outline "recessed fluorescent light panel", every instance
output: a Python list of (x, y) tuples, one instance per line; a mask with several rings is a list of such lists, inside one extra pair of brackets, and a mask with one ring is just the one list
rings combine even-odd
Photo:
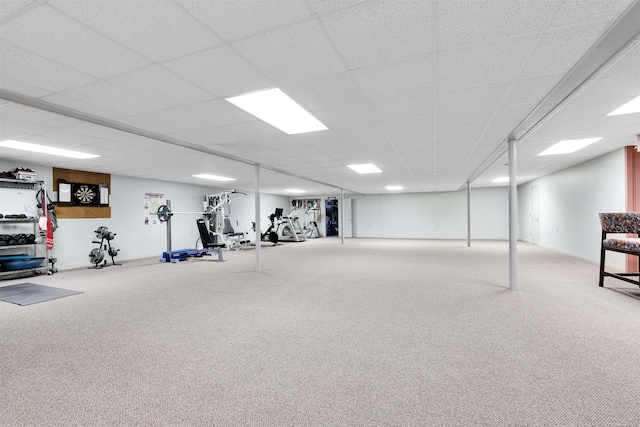
[(297, 134), (325, 130), (328, 128), (310, 114), (278, 88), (274, 88), (228, 98), (226, 100), (258, 118), (288, 134)]
[(4, 141), (0, 141), (0, 147), (33, 152), (43, 154), (48, 154), (73, 158), (78, 159), (87, 159), (101, 157), (98, 155), (90, 154), (86, 153), (40, 145), (10, 140), (6, 140)]
[(381, 173), (382, 171), (376, 166), (373, 164), (369, 163), (367, 164), (359, 164), (347, 165), (348, 167), (357, 172), (361, 174), (377, 173)]
[(564, 140), (557, 143), (542, 152), (537, 155), (541, 156), (548, 155), (567, 154), (572, 153), (602, 139), (601, 136), (597, 138), (591, 138), (571, 140)]
[(306, 193), (306, 190), (296, 189), (286, 189), (283, 191), (290, 193), (297, 194), (301, 194)]
[(608, 114), (608, 116), (614, 115), (618, 115), (634, 113), (640, 113), (640, 95), (615, 110)]
[(398, 185), (393, 185), (389, 186), (386, 186), (385, 188), (390, 191), (400, 191), (404, 189), (402, 186)]
[(491, 181), (494, 183), (499, 183), (508, 182), (510, 181), (510, 177), (498, 177)]
[(232, 181), (236, 179), (232, 178), (231, 178), (214, 175), (208, 174), (198, 174), (196, 175), (192, 175), (193, 177), (211, 180), (218, 181)]

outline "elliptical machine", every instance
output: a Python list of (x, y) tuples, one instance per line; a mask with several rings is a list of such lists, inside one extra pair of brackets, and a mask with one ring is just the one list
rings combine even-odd
[[(112, 265), (122, 265), (115, 262), (114, 258), (118, 253), (119, 249), (112, 247), (110, 242), (115, 238), (116, 234), (109, 231), (107, 227), (101, 226), (94, 231), (97, 237), (100, 241), (95, 240), (91, 242), (100, 245), (96, 248), (92, 249), (89, 255), (89, 261), (94, 265), (88, 268), (100, 269), (109, 266), (106, 259), (104, 259), (106, 250), (112, 261)], [(107, 243), (104, 245), (105, 239)]]

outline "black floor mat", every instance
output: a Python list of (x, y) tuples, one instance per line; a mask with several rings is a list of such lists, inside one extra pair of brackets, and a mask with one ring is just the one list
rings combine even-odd
[(38, 303), (83, 293), (83, 292), (76, 291), (65, 289), (46, 286), (30, 283), (23, 283), (19, 284), (0, 287), (0, 300), (18, 305), (25, 306)]

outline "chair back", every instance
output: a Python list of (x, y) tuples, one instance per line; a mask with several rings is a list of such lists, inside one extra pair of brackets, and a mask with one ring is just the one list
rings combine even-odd
[(202, 243), (204, 247), (206, 247), (214, 243), (213, 242), (213, 241), (206, 225), (204, 219), (200, 218), (196, 221)]
[(619, 212), (617, 213), (599, 213), (599, 216), (603, 232), (608, 233), (639, 234), (640, 232), (640, 213), (636, 212)]

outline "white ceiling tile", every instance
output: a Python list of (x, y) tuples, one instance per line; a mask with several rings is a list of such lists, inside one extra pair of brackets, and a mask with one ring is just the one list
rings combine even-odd
[(549, 23), (549, 27), (561, 27), (582, 24), (604, 19), (610, 20), (615, 18), (625, 10), (634, 0), (608, 0), (604, 1), (584, 0), (563, 0), (560, 4)]
[(319, 111), (315, 113), (315, 116), (326, 126), (331, 129), (349, 128), (373, 124), (377, 122), (378, 120), (368, 103), (363, 105), (348, 107), (325, 111)]
[(145, 113), (134, 116), (130, 116), (118, 119), (117, 121), (136, 128), (145, 130), (163, 135), (174, 134), (180, 132), (186, 132), (192, 130), (197, 130), (209, 128), (209, 124), (191, 116), (180, 114), (169, 109)]
[(58, 92), (76, 86), (85, 84), (95, 80), (95, 77), (80, 72), (15, 46), (3, 40), (0, 40), (0, 84), (5, 85), (5, 81), (9, 79), (19, 81), (29, 85), (34, 85), (52, 92)]
[(497, 83), (439, 91), (437, 95), (438, 97), (437, 106), (439, 114), (448, 114), (456, 112), (481, 110), (499, 106), (504, 96), (510, 85), (509, 80)]
[(337, 134), (346, 141), (358, 139), (359, 138), (364, 139), (380, 137), (387, 137), (387, 133), (382, 125), (378, 123), (368, 126), (362, 126), (346, 128), (336, 130)]
[(491, 124), (495, 125), (500, 124), (508, 124), (512, 125), (514, 129), (535, 107), (537, 103), (528, 103), (526, 104), (513, 104), (505, 106), (504, 105), (498, 108)]
[(203, 91), (197, 87), (172, 73), (168, 71), (163, 67), (155, 65), (151, 66), (123, 75), (109, 79), (109, 81), (119, 88), (134, 94), (141, 99), (140, 105), (146, 105), (151, 101), (155, 101), (155, 107), (148, 108), (148, 111), (152, 111), (212, 99), (213, 96)]
[(430, 56), (405, 61), (373, 67), (364, 68), (352, 71), (354, 76), (364, 90), (366, 95), (369, 100), (389, 99), (431, 94), (434, 88), (433, 75), (433, 58)]
[(274, 86), (273, 81), (258, 70), (228, 44), (219, 47), (190, 55), (162, 64), (167, 68), (196, 85), (219, 97), (227, 97)]
[(219, 98), (212, 100), (188, 104), (172, 108), (168, 111), (173, 111), (179, 114), (192, 116), (197, 119), (209, 123), (211, 127), (242, 123), (251, 122), (256, 120), (255, 116), (251, 115), (243, 110), (230, 103), (224, 99)]
[(468, 111), (460, 113), (445, 114), (437, 116), (436, 126), (438, 131), (442, 131), (459, 128), (487, 126), (493, 117), (496, 111), (495, 107), (490, 109), (472, 111)]
[(52, 93), (50, 90), (44, 89), (15, 79), (10, 77), (6, 78), (2, 77), (0, 80), (0, 87), (5, 90), (27, 96), (35, 98), (40, 98), (44, 96), (48, 95)]
[[(401, 1), (377, 0), (372, 2), (363, 2), (353, 7), (323, 16), (321, 20), (333, 41), (342, 54), (349, 67), (353, 69), (402, 60), (427, 54), (433, 51), (434, 37), (431, 24), (433, 7), (429, 1)], [(396, 24), (402, 22), (401, 26)]]
[(361, 2), (361, 0), (308, 0), (309, 4), (312, 6), (315, 11), (320, 12), (326, 12), (330, 10), (346, 7), (351, 5), (356, 4)]
[(150, 59), (160, 61), (194, 52), (219, 44), (220, 40), (196, 19), (173, 2), (168, 0), (114, 2), (105, 0), (93, 0), (89, 2), (82, 0), (53, 0), (48, 3), (97, 31)]
[(552, 0), (545, 1), (515, 0), (470, 1), (460, 0), (438, 2), (438, 46), (440, 50), (445, 50), (510, 38), (520, 35), (533, 33), (543, 30), (546, 23), (560, 2)]
[(234, 47), (260, 70), (269, 76), (278, 84), (307, 80), (343, 72), (347, 69), (334, 50), (317, 20), (312, 20), (281, 28), (233, 43)]
[(388, 136), (392, 137), (406, 135), (424, 134), (426, 133), (433, 132), (434, 124), (433, 119), (426, 117), (418, 118), (388, 122), (382, 123)]
[(550, 92), (563, 76), (563, 73), (556, 73), (552, 74), (523, 78), (519, 78), (514, 81), (502, 104), (503, 105), (508, 105), (530, 103), (536, 103), (542, 100), (546, 94)]
[(9, 15), (16, 13), (22, 8), (34, 0), (5, 0), (0, 2), (0, 19), (5, 19), (9, 17)]
[(366, 103), (367, 99), (351, 73), (343, 73), (291, 84), (284, 87), (283, 90), (304, 108), (312, 111), (317, 110), (327, 110), (347, 107)]
[(609, 67), (598, 77), (603, 78), (607, 78), (623, 76), (623, 75), (636, 74), (640, 73), (640, 40), (636, 40), (629, 48), (613, 61)]
[(130, 133), (107, 127), (87, 122), (81, 122), (75, 125), (66, 127), (67, 130), (91, 136), (96, 136), (113, 141), (122, 140), (133, 137)]
[(85, 102), (81, 99), (71, 97), (61, 93), (56, 93), (51, 95), (41, 97), (44, 101), (90, 115), (102, 118), (111, 119), (116, 119), (125, 116), (121, 113), (116, 112)]
[(422, 96), (412, 96), (404, 98), (390, 99), (385, 99), (372, 102), (371, 105), (378, 117), (383, 122), (409, 118), (426, 117), (431, 117), (434, 110), (434, 100), (433, 96), (420, 95)]
[[(43, 5), (25, 14), (3, 26), (0, 34), (1, 38), (15, 45), (90, 75), (103, 78), (138, 68), (149, 63), (147, 59), (125, 48), (113, 41), (95, 32), (47, 5)], [(99, 51), (99, 55), (93, 54)]]
[(432, 150), (434, 142), (434, 132), (427, 132), (422, 134), (397, 135), (397, 136), (390, 137), (392, 142), (397, 149), (404, 148), (419, 148)]
[(65, 91), (64, 95), (126, 116), (139, 114), (145, 112), (154, 111), (205, 100), (214, 97), (161, 67), (155, 65), (107, 80), (101, 80), (76, 89)]
[(271, 28), (309, 16), (313, 12), (306, 7), (305, 3), (297, 0), (242, 1), (221, 1), (177, 0), (177, 2), (226, 40), (232, 40), (240, 37), (244, 37), (266, 29)]
[(5, 106), (0, 109), (0, 118), (14, 118), (24, 122), (29, 122), (39, 126), (46, 126), (52, 128), (62, 128), (72, 126), (81, 123), (81, 121), (77, 119), (57, 114), (20, 104), (13, 103), (13, 104)]
[(209, 128), (194, 131), (180, 132), (169, 135), (171, 137), (181, 141), (207, 147), (216, 144), (223, 144), (236, 142), (243, 139), (241, 137), (219, 128)]
[(598, 103), (607, 100), (621, 99), (620, 103), (623, 104), (627, 98), (632, 98), (640, 95), (640, 68), (638, 68), (638, 74), (607, 78), (601, 78), (593, 81), (570, 100), (571, 103)]
[(443, 89), (489, 83), (516, 78), (524, 60), (528, 58), (530, 50), (534, 47), (536, 36), (524, 36), (521, 37), (453, 50), (440, 52), (438, 58), (438, 86)]
[(544, 33), (537, 44), (523, 68), (520, 74), (521, 77), (561, 72), (565, 72), (571, 68), (584, 54), (588, 49), (597, 39), (606, 26), (607, 21), (598, 21), (585, 25), (559, 29)]

